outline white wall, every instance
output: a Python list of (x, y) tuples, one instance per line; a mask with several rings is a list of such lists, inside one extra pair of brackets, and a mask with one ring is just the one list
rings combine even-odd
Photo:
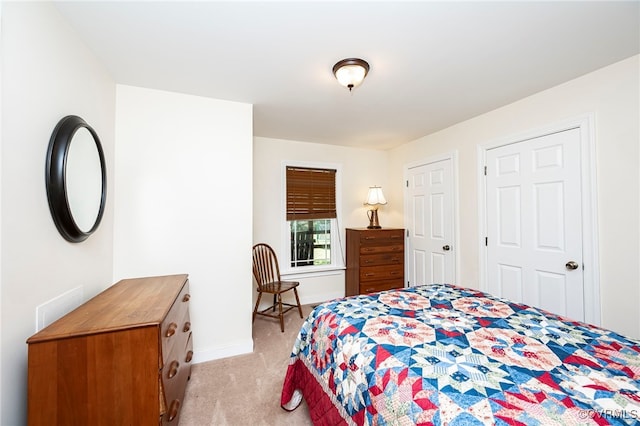
[[(27, 338), (35, 332), (35, 307), (73, 288), (81, 286), (85, 300), (110, 285), (112, 280), (113, 176), (115, 84), (102, 66), (49, 3), (2, 2), (2, 82), (1, 193), (0, 229), (1, 235), (0, 279), (1, 295), (1, 380), (2, 394), (0, 422), (3, 426), (26, 424)], [(69, 243), (60, 236), (51, 218), (47, 201), (44, 176), (45, 158), (50, 135), (58, 121), (69, 113), (81, 116), (95, 129), (101, 139), (106, 159), (108, 185), (107, 208), (99, 229), (82, 244)]]
[[(0, 174), (0, 381), (0, 424), (6, 426), (25, 424), (27, 339), (34, 331), (35, 307), (75, 287), (82, 286), (85, 300), (123, 277), (187, 272), (191, 277), (196, 361), (251, 351), (251, 317), (253, 289), (250, 254), (251, 243), (261, 241), (277, 245), (280, 240), (281, 203), (275, 191), (282, 189), (281, 170), (282, 160), (331, 162), (343, 164), (342, 228), (367, 226), (363, 201), (368, 185), (381, 184), (390, 203), (379, 210), (383, 227), (403, 226), (402, 173), (406, 163), (457, 149), (459, 154), (460, 184), (461, 285), (476, 286), (479, 272), (476, 164), (477, 145), (586, 113), (595, 113), (598, 163), (601, 293), (604, 326), (640, 338), (640, 267), (640, 180), (638, 56), (387, 152), (259, 138), (252, 142), (251, 105), (123, 86), (118, 87), (118, 147), (115, 153), (116, 87), (113, 80), (49, 3), (1, 2), (2, 36)], [(106, 156), (108, 183), (107, 209), (99, 230), (82, 244), (67, 243), (58, 233), (49, 213), (44, 182), (44, 161), (50, 134), (58, 120), (69, 113), (82, 116), (99, 133)], [(344, 290), (344, 275), (301, 280), (302, 301), (313, 303)]]
[(252, 351), (251, 307), (252, 295), (251, 253), (252, 231), (252, 105), (223, 101), (189, 95), (117, 85), (115, 185), (118, 189), (115, 201), (114, 280), (130, 277), (184, 273), (190, 275), (191, 307), (195, 362)]
[(403, 166), (416, 160), (455, 150), (459, 152), (460, 224), (460, 284), (477, 288), (479, 282), (477, 164), (477, 146), (559, 122), (592, 113), (595, 117), (599, 230), (600, 278), (603, 326), (636, 338), (640, 338), (640, 311), (637, 306), (640, 295), (640, 272), (636, 266), (640, 257), (640, 184), (639, 79), (640, 73), (639, 56), (635, 56), (556, 87), (404, 145), (391, 151), (391, 181), (396, 182), (402, 181)]
[[(282, 228), (284, 221), (282, 198), (284, 196), (283, 161), (339, 164), (342, 174), (339, 178), (341, 182), (341, 213), (340, 231), (343, 254), (345, 228), (356, 227), (366, 227), (369, 223), (366, 214), (367, 208), (363, 205), (369, 186), (374, 185), (382, 186), (385, 196), (388, 182), (387, 166), (388, 156), (387, 152), (380, 151), (276, 139), (258, 137), (254, 139), (253, 214), (253, 243), (264, 242), (270, 245), (280, 253), (282, 249)], [(344, 296), (344, 270), (336, 274), (317, 277), (296, 278), (301, 284), (299, 291), (301, 303), (306, 304), (322, 302), (332, 298)], [(399, 199), (395, 197), (387, 197), (388, 204), (379, 208), (380, 223), (384, 227), (402, 226), (402, 194)]]

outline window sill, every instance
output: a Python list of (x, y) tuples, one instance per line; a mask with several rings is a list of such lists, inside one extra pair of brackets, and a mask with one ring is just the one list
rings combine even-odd
[(321, 277), (319, 276), (339, 275), (345, 270), (345, 266), (329, 265), (322, 267), (315, 267), (304, 270), (288, 269), (281, 272), (281, 278), (284, 280), (294, 280), (302, 278)]

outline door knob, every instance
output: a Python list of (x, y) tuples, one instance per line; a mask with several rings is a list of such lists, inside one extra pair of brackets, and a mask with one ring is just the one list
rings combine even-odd
[(446, 245), (441, 248), (445, 251), (449, 251), (450, 250), (450, 246), (448, 245)]
[(578, 268), (579, 266), (577, 262), (573, 261), (568, 261), (565, 266), (567, 270), (574, 270)]

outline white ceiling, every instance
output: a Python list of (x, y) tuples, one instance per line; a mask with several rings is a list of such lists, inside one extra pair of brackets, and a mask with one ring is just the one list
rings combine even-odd
[[(71, 1), (54, 3), (119, 83), (254, 104), (254, 135), (275, 138), (379, 149), (389, 149), (634, 55), (640, 53), (640, 1), (496, 2), (301, 1), (289, 2), (200, 1), (188, 2)], [(340, 59), (357, 56), (369, 62), (371, 69), (363, 84), (350, 94), (332, 75), (332, 66)]]

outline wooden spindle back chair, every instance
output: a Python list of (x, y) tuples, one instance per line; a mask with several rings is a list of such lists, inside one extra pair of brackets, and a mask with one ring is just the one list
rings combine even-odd
[[(253, 321), (255, 321), (256, 315), (261, 315), (280, 319), (280, 323), (281, 331), (284, 332), (284, 314), (290, 310), (297, 307), (301, 318), (303, 318), (302, 311), (298, 295), (297, 288), (300, 282), (294, 281), (282, 281), (277, 258), (273, 249), (268, 245), (264, 243), (260, 243), (253, 246), (252, 252), (253, 258), (253, 274), (257, 283), (258, 298), (253, 313)], [(263, 310), (258, 310), (263, 293), (273, 294), (273, 305)], [(296, 300), (296, 305), (282, 302), (282, 294), (292, 290)]]

